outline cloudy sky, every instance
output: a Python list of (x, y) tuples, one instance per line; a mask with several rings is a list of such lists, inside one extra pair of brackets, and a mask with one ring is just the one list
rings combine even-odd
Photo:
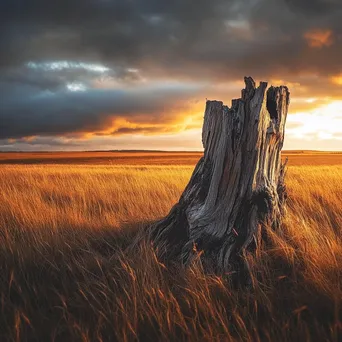
[(286, 84), (291, 90), (291, 104), (287, 124), (285, 149), (309, 149), (342, 150), (342, 0), (58, 0), (1, 0), (0, 8), (0, 150), (72, 150), (129, 149), (201, 150), (200, 134), (206, 98), (221, 100), (229, 104), (232, 98), (239, 97), (243, 82), (243, 76), (252, 76), (256, 81), (263, 80), (273, 85)]

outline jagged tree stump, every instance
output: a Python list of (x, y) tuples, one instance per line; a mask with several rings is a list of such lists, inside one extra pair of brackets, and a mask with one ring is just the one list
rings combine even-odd
[(203, 258), (218, 270), (227, 271), (237, 262), (243, 251), (251, 245), (264, 223), (271, 224), (275, 227), (279, 225), (282, 216), (286, 189), (284, 183), (285, 167), (280, 160), (284, 137), (284, 129), (289, 103), (289, 90), (284, 86), (267, 88), (267, 82), (261, 82), (258, 88), (252, 78), (245, 77), (245, 87), (242, 91), (242, 98), (233, 100), (231, 108), (218, 101), (207, 101), (205, 112), (202, 135), (204, 154), (196, 166), (191, 178), (180, 199), (167, 216), (152, 227), (152, 238), (160, 254), (167, 258), (179, 258), (185, 263), (190, 260), (194, 249), (203, 251)]

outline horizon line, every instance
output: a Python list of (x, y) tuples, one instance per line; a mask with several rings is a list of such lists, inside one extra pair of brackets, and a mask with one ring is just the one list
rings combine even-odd
[[(33, 150), (29, 151), (17, 150), (0, 150), (0, 153), (86, 153), (109, 152), (129, 152), (133, 153), (144, 152), (148, 152), (179, 153), (203, 153), (205, 150), (169, 150), (147, 149), (107, 149), (109, 150), (102, 149), (97, 150)], [(297, 150), (282, 150), (281, 153), (303, 153), (307, 152), (330, 153), (342, 153), (342, 150), (313, 150), (299, 149)]]

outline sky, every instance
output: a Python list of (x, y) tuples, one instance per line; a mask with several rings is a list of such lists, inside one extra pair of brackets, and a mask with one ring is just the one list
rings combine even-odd
[(257, 81), (267, 81), (271, 85), (287, 85), (291, 93), (291, 103), (286, 126), (285, 149), (342, 150), (342, 0), (50, 0), (0, 0), (0, 150), (7, 151), (152, 149), (157, 150), (201, 150), (201, 129), (206, 99), (221, 100), (229, 105), (232, 99), (240, 96), (244, 76), (251, 76)]

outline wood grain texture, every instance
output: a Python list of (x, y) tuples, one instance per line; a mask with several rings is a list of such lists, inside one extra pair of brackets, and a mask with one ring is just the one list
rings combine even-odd
[(263, 223), (270, 223), (275, 227), (279, 226), (283, 212), (283, 206), (286, 195), (286, 188), (284, 183), (285, 167), (281, 161), (281, 151), (284, 139), (284, 129), (289, 103), (289, 90), (284, 86), (267, 88), (267, 83), (261, 82), (257, 88), (252, 78), (245, 77), (245, 88), (240, 99), (233, 100), (230, 108), (219, 101), (207, 101), (202, 132), (204, 155), (197, 164), (191, 178), (180, 199), (167, 216), (152, 227), (152, 238), (162, 256), (169, 258), (180, 258), (185, 264), (199, 251), (203, 251), (203, 259), (218, 270), (225, 271), (230, 269), (238, 262), (239, 256), (254, 241)]

